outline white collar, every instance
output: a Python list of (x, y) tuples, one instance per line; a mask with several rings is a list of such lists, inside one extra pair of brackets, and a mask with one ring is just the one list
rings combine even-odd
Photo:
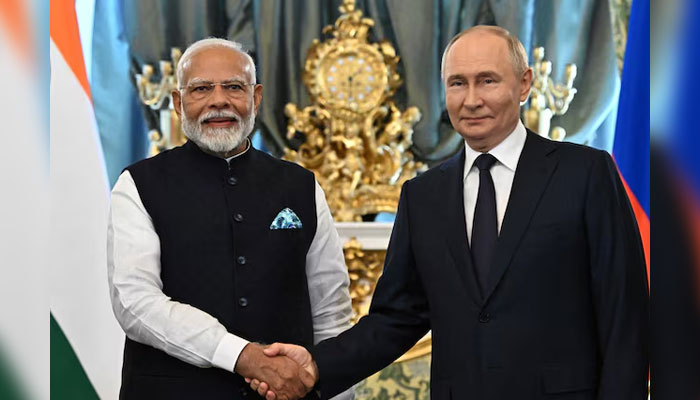
[[(517, 125), (511, 133), (495, 147), (488, 152), (496, 158), (499, 162), (510, 170), (515, 171), (518, 161), (526, 140), (527, 134), (525, 127), (519, 119)], [(472, 167), (475, 160), (481, 153), (471, 148), (465, 141), (465, 165), (463, 178), (465, 179)]]
[(244, 154), (249, 150), (251, 146), (251, 142), (249, 138), (246, 138), (246, 148), (241, 152), (237, 154), (230, 157), (226, 158), (226, 161), (229, 162), (233, 159), (243, 155)]

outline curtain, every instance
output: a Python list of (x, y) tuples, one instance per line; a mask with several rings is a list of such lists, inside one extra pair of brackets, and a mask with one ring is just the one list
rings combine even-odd
[[(545, 46), (545, 58), (553, 62), (552, 79), (562, 82), (566, 63), (576, 63), (579, 73), (573, 85), (579, 90), (566, 115), (552, 119), (552, 126), (563, 126), (567, 131), (567, 140), (609, 150), (612, 146), (619, 80), (616, 61), (614, 36), (609, 2), (598, 0), (375, 0), (357, 0), (357, 7), (376, 22), (370, 36), (372, 41), (390, 40), (401, 58), (399, 72), (405, 82), (394, 98), (399, 107), (418, 106), (423, 117), (415, 127), (413, 152), (422, 160), (432, 165), (454, 154), (462, 145), (461, 137), (451, 128), (444, 106), (444, 91), (440, 77), (440, 64), (444, 47), (455, 34), (475, 24), (489, 24), (502, 26), (518, 36), (530, 54), (535, 46)], [(164, 0), (124, 0), (125, 32), (130, 48), (132, 74), (138, 71), (143, 63), (157, 64), (159, 60), (169, 58), (170, 47), (176, 46), (183, 49), (196, 40), (209, 36), (224, 37), (241, 42), (256, 60), (258, 81), (263, 84), (263, 98), (258, 123), (265, 145), (273, 154), (280, 155), (289, 142), (285, 136), (287, 122), (283, 112), (285, 104), (292, 102), (301, 107), (310, 105), (308, 94), (301, 79), (306, 53), (313, 39), (322, 38), (321, 31), (324, 26), (332, 24), (339, 15), (340, 0), (228, 0), (192, 2), (175, 2)]]

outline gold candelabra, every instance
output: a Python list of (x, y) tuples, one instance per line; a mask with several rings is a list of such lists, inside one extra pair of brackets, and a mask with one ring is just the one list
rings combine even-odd
[(550, 130), (551, 120), (554, 115), (561, 115), (565, 114), (578, 89), (572, 87), (577, 74), (577, 68), (575, 64), (567, 64), (565, 71), (565, 83), (555, 83), (551, 77), (552, 67), (552, 62), (544, 59), (545, 52), (543, 47), (536, 47), (533, 52), (534, 59), (533, 72), (533, 82), (530, 96), (529, 107), (523, 114), (525, 125), (542, 136), (561, 141), (565, 138), (566, 132), (564, 128), (556, 126)]
[(180, 122), (175, 112), (170, 96), (171, 91), (177, 89), (178, 84), (175, 69), (182, 54), (179, 48), (171, 48), (171, 61), (159, 61), (159, 68), (160, 81), (153, 81), (155, 69), (151, 64), (143, 65), (141, 73), (135, 75), (139, 98), (143, 104), (160, 113), (160, 129), (152, 129), (149, 133), (150, 146), (148, 155), (153, 156), (166, 149), (184, 144), (185, 138), (180, 127)]

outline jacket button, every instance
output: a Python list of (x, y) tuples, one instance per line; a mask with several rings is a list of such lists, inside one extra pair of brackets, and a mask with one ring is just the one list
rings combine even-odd
[(480, 312), (479, 317), (479, 319), (478, 319), (480, 323), (488, 323), (490, 320), (490, 314), (486, 312)]
[(246, 299), (248, 298), (242, 297), (240, 298), (239, 298), (238, 302), (241, 307), (246, 307), (248, 304), (248, 300)]
[(242, 222), (244, 219), (243, 215), (239, 213), (236, 213), (234, 216), (234, 220), (237, 222)]
[(237, 263), (241, 265), (245, 265), (247, 260), (246, 261), (246, 257), (242, 256), (239, 256), (237, 259)]
[(227, 179), (227, 183), (232, 186), (236, 185), (237, 183), (237, 178), (233, 176), (232, 176)]

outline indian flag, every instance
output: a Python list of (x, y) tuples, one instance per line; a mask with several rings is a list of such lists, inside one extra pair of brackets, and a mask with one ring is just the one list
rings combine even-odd
[(124, 335), (112, 314), (107, 283), (106, 260), (106, 234), (109, 199), (109, 187), (80, 40), (74, 0), (50, 0), (50, 61), (51, 71), (50, 94), (50, 192), (51, 207), (49, 253), (49, 284), (51, 319), (50, 331), (51, 357), (51, 397), (59, 399), (118, 398)]

